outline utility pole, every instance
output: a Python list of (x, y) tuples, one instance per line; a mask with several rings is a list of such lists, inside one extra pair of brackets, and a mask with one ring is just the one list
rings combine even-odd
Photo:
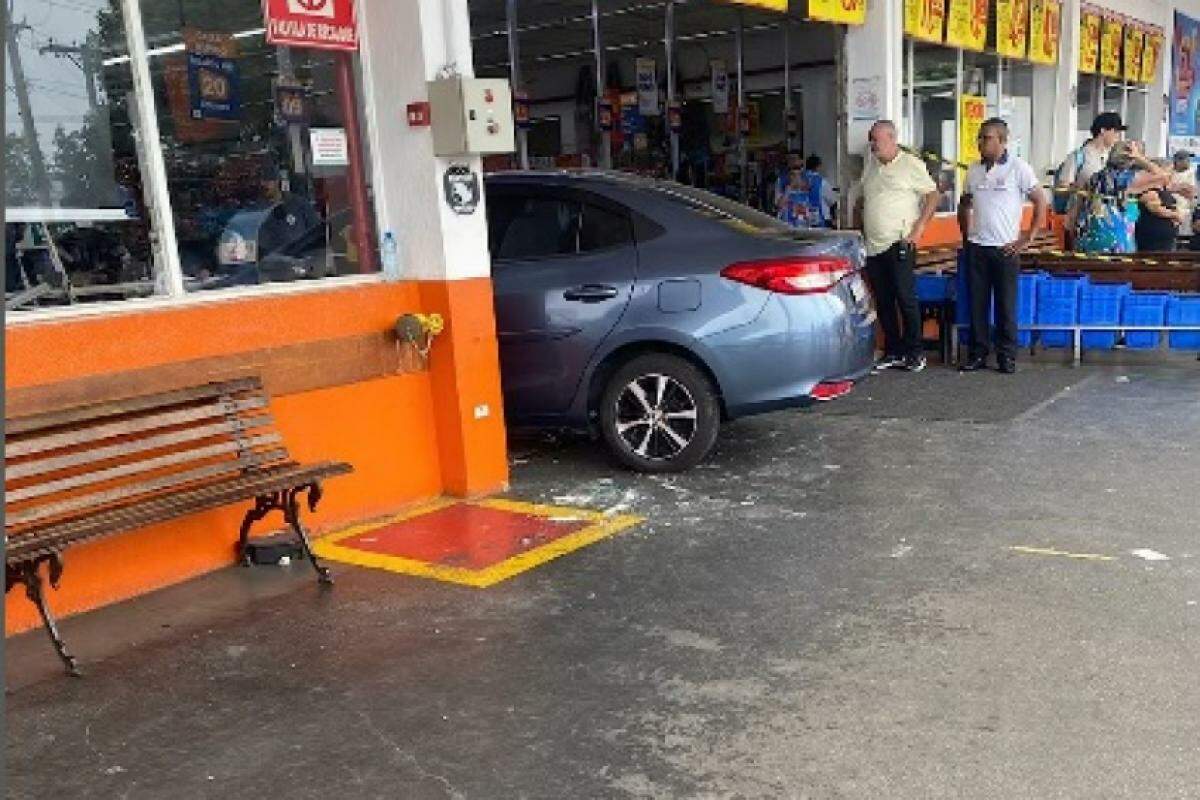
[(49, 54), (68, 59), (82, 71), (84, 76), (89, 106), (92, 112), (97, 111), (100, 105), (97, 92), (96, 75), (99, 67), (98, 50), (93, 44), (94, 34), (89, 34), (88, 41), (81, 45), (67, 45), (57, 44), (52, 41), (38, 50), (39, 54), (45, 55)]
[[(32, 178), (38, 194), (39, 201), (44, 208), (50, 206), (50, 193), (45, 164), (40, 148), (29, 99), (28, 88), (18, 48), (18, 36), (21, 31), (31, 29), (24, 21), (20, 24), (10, 23), (6, 26), (7, 32), (7, 42), (13, 82), (18, 104), (18, 111), (22, 119), (27, 148), (31, 164)], [(10, 2), (9, 12), (11, 20), (12, 7)]]

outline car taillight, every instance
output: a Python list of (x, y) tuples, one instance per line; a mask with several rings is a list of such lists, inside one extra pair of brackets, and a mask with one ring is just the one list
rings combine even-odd
[(850, 393), (854, 387), (853, 381), (832, 381), (819, 383), (812, 389), (810, 395), (814, 400), (821, 401), (829, 401)]
[(822, 293), (829, 291), (841, 280), (853, 271), (850, 261), (846, 258), (823, 256), (799, 256), (787, 258), (740, 262), (729, 265), (721, 271), (722, 277), (777, 293), (789, 295), (800, 295)]

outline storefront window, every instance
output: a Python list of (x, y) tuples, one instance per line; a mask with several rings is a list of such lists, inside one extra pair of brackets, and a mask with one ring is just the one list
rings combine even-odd
[[(361, 130), (357, 59), (321, 50), (278, 47), (266, 44), (261, 0), (79, 0), (47, 6), (40, 0), (13, 0), (12, 20), (28, 20), (10, 27), (6, 89), (6, 297), (10, 310), (376, 272), (379, 260), (373, 231), (366, 136), (354, 139), (349, 131)], [(123, 7), (139, 16), (146, 39), (133, 49), (147, 54), (149, 84), (134, 82)], [(157, 125), (158, 140), (146, 131)]]
[(1116, 81), (1104, 81), (1102, 96), (1101, 111), (1106, 112), (1114, 112), (1119, 114), (1123, 112), (1124, 90), (1124, 86), (1122, 82)]
[(67, 6), (47, 6), (40, 0), (14, 0), (10, 5), (7, 45), (5, 149), (6, 261), (6, 307), (11, 311), (79, 302), (149, 296), (162, 291), (161, 268), (154, 257), (137, 140), (136, 105), (128, 63), (110, 63), (109, 56), (125, 50), (125, 25), (117, 3), (106, 0), (76, 0)]
[(980, 96), (986, 98), (985, 113), (987, 117), (1000, 116), (999, 99), (999, 58), (994, 54), (963, 51), (963, 78), (962, 91), (964, 95)]
[(171, 50), (150, 60), (180, 264), (189, 291), (274, 282), (305, 280), (374, 271), (378, 259), (358, 252), (353, 204), (370, 200), (352, 197), (348, 173), (352, 155), (347, 136), (347, 115), (360, 113), (352, 98), (344, 98), (338, 85), (339, 53), (273, 46), (265, 41), (259, 0), (226, 0), (216, 15), (209, 0), (141, 0), (147, 38), (152, 47), (165, 42)]
[(927, 166), (938, 184), (942, 197), (938, 210), (944, 213), (955, 210), (963, 171), (954, 166), (970, 159), (972, 154), (960, 152), (959, 127), (963, 97), (983, 97), (985, 117), (1000, 117), (1009, 124), (1009, 150), (1016, 155), (1029, 160), (1034, 127), (1033, 90), (1035, 66), (1029, 62), (1002, 57), (993, 52), (964, 51), (909, 39), (904, 50), (903, 133), (912, 146), (924, 154)]
[(1026, 160), (1030, 160), (1033, 134), (1033, 64), (1007, 59), (1001, 59), (1001, 99), (1000, 116), (1006, 120), (1010, 129), (1009, 147), (1013, 153)]
[(1151, 138), (1146, 121), (1147, 87), (1142, 84), (1131, 83), (1126, 85), (1125, 111), (1123, 118), (1129, 130), (1129, 137), (1138, 139), (1144, 144)]
[(1099, 90), (1099, 80), (1096, 76), (1088, 74), (1080, 74), (1077, 86), (1077, 106), (1076, 145), (1081, 144), (1091, 136), (1090, 131), (1091, 124), (1098, 112)]
[(1127, 127), (1127, 138), (1144, 142), (1148, 136), (1146, 122), (1147, 87), (1143, 84), (1125, 81), (1096, 75), (1080, 74), (1077, 95), (1077, 136), (1081, 142), (1090, 137), (1090, 127), (1096, 115), (1102, 112), (1112, 112), (1120, 114)]
[(911, 76), (908, 101), (905, 106), (908, 117), (906, 127), (911, 131), (911, 145), (927, 156), (926, 163), (942, 195), (939, 211), (952, 211), (956, 207), (955, 172), (952, 165), (957, 158), (957, 85), (958, 57), (957, 51), (933, 45), (910, 43), (906, 54), (911, 60), (911, 69), (906, 70), (906, 74)]

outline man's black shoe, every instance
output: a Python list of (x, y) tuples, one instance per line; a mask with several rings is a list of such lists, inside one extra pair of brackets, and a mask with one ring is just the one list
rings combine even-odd
[(1015, 360), (1006, 358), (998, 359), (998, 369), (1001, 373), (1008, 374), (1012, 374), (1016, 373), (1017, 369)]
[(971, 372), (983, 370), (987, 368), (987, 361), (986, 357), (982, 357), (978, 358), (973, 358), (962, 364), (958, 367), (960, 372)]

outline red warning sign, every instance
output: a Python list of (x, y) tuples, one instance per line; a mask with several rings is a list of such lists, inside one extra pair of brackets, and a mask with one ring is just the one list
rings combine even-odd
[(354, 5), (354, 0), (263, 0), (264, 20), (267, 40), (270, 44), (335, 50), (357, 50), (358, 44)]

